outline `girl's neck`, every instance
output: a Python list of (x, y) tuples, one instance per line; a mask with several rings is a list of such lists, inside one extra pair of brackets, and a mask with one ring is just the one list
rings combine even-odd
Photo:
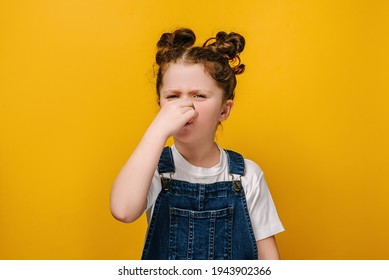
[(208, 143), (199, 145), (198, 144), (194, 145), (186, 144), (178, 142), (175, 142), (175, 146), (180, 154), (190, 163), (195, 166), (201, 167), (208, 168), (212, 167), (218, 164), (220, 160), (220, 151), (215, 142), (213, 141)]

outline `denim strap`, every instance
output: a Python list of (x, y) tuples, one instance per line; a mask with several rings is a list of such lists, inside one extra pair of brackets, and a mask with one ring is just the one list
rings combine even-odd
[(229, 150), (225, 150), (227, 153), (228, 158), (228, 162), (229, 170), (230, 174), (234, 174), (243, 176), (245, 173), (245, 168), (244, 159), (242, 155), (233, 151)]
[(174, 164), (172, 152), (170, 146), (169, 148), (168, 146), (164, 148), (161, 154), (158, 165), (158, 171), (160, 174), (165, 173), (174, 173), (175, 171), (175, 166)]

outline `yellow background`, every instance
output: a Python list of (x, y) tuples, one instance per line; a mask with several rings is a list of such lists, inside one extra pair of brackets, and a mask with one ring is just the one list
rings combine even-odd
[(151, 1), (66, 0), (0, 1), (0, 259), (135, 259), (140, 257), (146, 225), (145, 217), (132, 224), (123, 224), (113, 219), (109, 210), (109, 196), (112, 183), (158, 110), (155, 100), (153, 66), (156, 42), (161, 34), (181, 26), (190, 27), (196, 32), (200, 43), (220, 30), (239, 32), (245, 36), (248, 44), (241, 57), (248, 70), (239, 78), (236, 104), (230, 118), (216, 136), (223, 147), (236, 150), (258, 163), (262, 167), (286, 231), (276, 236), (283, 259), (389, 259), (389, 202), (388, 94), (389, 5), (387, 1), (273, 1)]

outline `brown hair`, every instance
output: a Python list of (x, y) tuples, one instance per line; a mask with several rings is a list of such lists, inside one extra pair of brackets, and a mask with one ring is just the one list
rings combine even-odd
[(170, 33), (166, 33), (162, 34), (157, 44), (156, 62), (158, 67), (156, 86), (158, 97), (160, 99), (160, 89), (162, 85), (163, 76), (167, 68), (170, 63), (176, 63), (179, 61), (190, 64), (203, 64), (206, 72), (215, 80), (217, 84), (224, 92), (224, 96), (223, 100), (234, 99), (234, 92), (236, 85), (236, 75), (243, 73), (246, 66), (240, 62), (239, 54), (243, 51), (245, 44), (245, 38), (239, 34), (235, 33), (218, 32), (216, 36), (209, 39), (200, 47), (194, 45), (196, 38), (193, 30), (182, 28)]

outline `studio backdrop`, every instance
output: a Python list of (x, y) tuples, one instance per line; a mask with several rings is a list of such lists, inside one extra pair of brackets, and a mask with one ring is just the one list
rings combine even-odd
[(195, 2), (144, 0), (124, 1), (66, 0), (2, 1), (0, 5), (0, 259), (139, 259), (147, 226), (145, 216), (131, 224), (120, 223), (110, 215), (109, 196), (114, 179), (136, 146), (159, 109), (156, 102), (154, 67), (155, 45), (161, 34), (183, 26), (195, 30), (199, 43), (221, 31), (241, 33), (246, 39), (246, 47), (240, 58), (246, 66), (246, 72), (238, 77), (235, 105), (230, 117), (217, 132), (217, 141), (222, 147), (236, 150), (261, 165), (286, 231), (276, 236), (282, 259), (389, 259), (389, 203), (389, 134), (389, 69), (389, 1), (289, 1), (285, 0), (219, 1), (199, 0)]

